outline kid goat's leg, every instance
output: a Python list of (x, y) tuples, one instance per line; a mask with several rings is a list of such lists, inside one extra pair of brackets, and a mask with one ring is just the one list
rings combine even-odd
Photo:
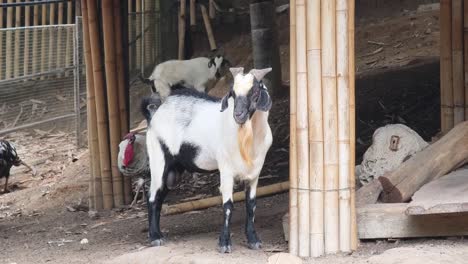
[(147, 136), (147, 141), (149, 161), (150, 165), (151, 177), (150, 191), (147, 203), (148, 209), (149, 231), (149, 238), (152, 246), (160, 246), (163, 242), (163, 236), (160, 230), (160, 213), (164, 199), (167, 193), (167, 188), (164, 187), (163, 182), (163, 176), (165, 165), (165, 161), (164, 154), (158, 141), (154, 138)]
[(233, 209), (233, 201), (232, 196), (234, 179), (233, 175), (224, 173), (220, 171), (221, 173), (221, 184), (220, 189), (222, 194), (223, 202), (223, 210), (224, 218), (222, 230), (219, 239), (219, 249), (220, 253), (231, 253), (231, 245), (230, 229), (231, 217)]
[(255, 219), (256, 201), (256, 192), (258, 181), (258, 177), (250, 182), (246, 182), (245, 196), (246, 212), (246, 218), (245, 231), (248, 243), (248, 247), (255, 250), (261, 248), (262, 242), (258, 237), (255, 230), (254, 223)]

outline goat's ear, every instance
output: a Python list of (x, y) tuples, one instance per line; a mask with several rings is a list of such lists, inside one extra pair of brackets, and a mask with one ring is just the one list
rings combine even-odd
[(251, 73), (255, 77), (257, 81), (261, 81), (267, 73), (268, 74), (272, 70), (271, 66), (270, 68), (260, 69), (253, 69), (248, 73)]
[(232, 95), (232, 90), (230, 90), (222, 99), (221, 106), (221, 110), (220, 110), (221, 112), (225, 111), (228, 107), (228, 101), (229, 99)]
[(224, 66), (231, 67), (232, 65), (230, 61), (224, 57), (223, 58), (222, 66)]
[(267, 90), (265, 89), (260, 89), (260, 93), (258, 99), (256, 103), (256, 109), (262, 111), (266, 112), (270, 110), (272, 105), (272, 101), (270, 96)]
[(243, 74), (244, 72), (244, 68), (242, 67), (239, 67), (235, 68), (231, 68), (229, 69), (234, 79), (238, 74)]
[(211, 67), (216, 65), (215, 60), (214, 58), (211, 58), (208, 63), (208, 68), (212, 68)]

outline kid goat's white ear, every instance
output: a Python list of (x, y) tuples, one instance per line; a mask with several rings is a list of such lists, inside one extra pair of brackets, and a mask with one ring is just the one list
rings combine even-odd
[(235, 68), (229, 68), (230, 71), (234, 79), (239, 73), (242, 74), (244, 73), (244, 68), (242, 67), (237, 67)]
[(271, 66), (270, 68), (260, 69), (253, 69), (248, 73), (250, 73), (255, 77), (257, 81), (261, 81), (267, 73), (268, 74), (272, 70)]

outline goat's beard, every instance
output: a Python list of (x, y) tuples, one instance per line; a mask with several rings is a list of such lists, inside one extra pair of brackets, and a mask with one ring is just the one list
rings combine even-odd
[(239, 126), (238, 131), (238, 143), (240, 151), (241, 156), (248, 166), (251, 167), (252, 165), (252, 158), (251, 158), (253, 142), (253, 133), (252, 124), (251, 120), (247, 120), (243, 125)]

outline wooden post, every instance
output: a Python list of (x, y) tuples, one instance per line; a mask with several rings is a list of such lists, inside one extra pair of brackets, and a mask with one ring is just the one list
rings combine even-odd
[[(30, 46), (29, 40), (30, 38), (30, 31), (31, 30), (27, 29), (24, 32), (24, 54), (23, 71), (23, 75), (28, 75), (29, 71), (29, 62), (30, 54), (29, 56)], [(25, 21), (24, 26), (29, 28), (30, 24), (31, 18), (30, 10), (30, 6), (25, 6)]]
[(351, 191), (350, 199), (351, 213), (351, 250), (357, 250), (358, 244), (357, 225), (356, 202), (355, 198), (356, 194), (355, 185), (356, 181), (355, 180), (355, 144), (356, 140), (355, 123), (355, 0), (349, 0), (348, 9), (349, 9), (348, 16), (348, 24), (349, 58), (349, 75), (348, 73), (349, 81), (349, 107), (350, 145), (350, 163), (349, 184)]
[[(123, 49), (129, 47), (124, 44), (122, 33), (122, 28), (127, 25), (122, 23), (121, 12), (121, 5), (120, 1), (115, 1), (114, 4), (113, 16), (114, 18), (114, 26), (115, 38), (114, 43), (116, 43), (116, 65), (117, 77), (118, 97), (119, 107), (120, 129), (120, 138), (122, 138), (127, 134), (129, 129), (128, 125), (127, 110), (126, 100), (129, 95), (126, 92), (125, 74), (124, 63), (124, 58)], [(124, 204), (130, 204), (132, 200), (131, 178), (127, 177), (123, 177)]]
[[(68, 28), (66, 33), (66, 37), (65, 58), (65, 67), (70, 67), (71, 64), (73, 59), (71, 50), (73, 46), (72, 37), (73, 32), (72, 28)], [(73, 2), (67, 2), (67, 24), (74, 24), (73, 20), (74, 18), (72, 16)], [(69, 71), (65, 72), (65, 76), (69, 76)], [(78, 6), (77, 5), (76, 12), (79, 12)], [(84, 19), (84, 15), (83, 14), (82, 18)], [(83, 19), (82, 22), (83, 23), (84, 20)]]
[(289, 252), (294, 255), (298, 255), (298, 198), (297, 167), (296, 122), (296, 111), (297, 105), (296, 101), (297, 97), (296, 67), (296, 6), (296, 0), (291, 0), (290, 3), (290, 134), (289, 167), (289, 180), (290, 184), (289, 197)]
[(321, 10), (322, 14), (321, 30), (322, 34), (322, 78), (323, 100), (324, 147), (324, 167), (325, 189), (324, 215), (325, 229), (325, 253), (334, 253), (338, 251), (339, 247), (339, 228), (338, 189), (339, 185), (338, 178), (339, 173), (338, 168), (338, 138), (337, 101), (336, 36), (336, 0), (331, 0), (322, 2)]
[(216, 12), (215, 7), (214, 0), (209, 0), (209, 15), (210, 19), (215, 19), (216, 17)]
[(105, 64), (108, 111), (109, 120), (110, 142), (110, 150), (112, 174), (112, 181), (114, 202), (114, 206), (119, 207), (124, 204), (123, 193), (123, 179), (118, 168), (117, 159), (118, 161), (118, 147), (121, 140), (121, 132), (119, 108), (119, 91), (116, 71), (116, 67), (114, 27), (114, 21), (113, 17), (114, 13), (112, 0), (102, 0), (102, 10), (103, 32), (104, 42)]
[[(3, 53), (3, 31), (0, 31), (0, 58), (4, 58)], [(0, 8), (0, 28), (1, 30), (4, 26), (4, 21), (3, 23), (4, 18), (3, 13), (4, 13), (4, 9), (2, 8)], [(0, 80), (3, 79), (3, 63), (4, 62), (0, 63)]]
[[(12, 33), (9, 29), (6, 33), (6, 38), (5, 63), (6, 61), (5, 68), (5, 79), (7, 79), (11, 78), (12, 66)], [(12, 22), (13, 18), (13, 8), (8, 6), (7, 11), (7, 28), (11, 28), (13, 26)], [(8, 0), (8, 3), (13, 3), (13, 0)]]
[(190, 25), (192, 26), (196, 26), (196, 5), (195, 1), (197, 0), (190, 0)]
[[(40, 32), (41, 32), (41, 63), (40, 72), (42, 73), (46, 71), (46, 58), (48, 54), (48, 51), (46, 43), (46, 38), (48, 31), (47, 29), (43, 28), (42, 28)], [(47, 23), (47, 6), (49, 5), (44, 4), (42, 5), (41, 16), (41, 25), (46, 25)], [(41, 76), (40, 79), (44, 81), (44, 76)]]
[[(49, 57), (48, 64), (48, 70), (50, 70), (54, 69), (54, 64), (53, 66), (54, 59), (54, 55), (57, 56), (57, 47), (54, 47), (55, 34), (54, 29), (50, 29), (49, 32), (49, 48), (48, 59)], [(49, 25), (54, 25), (55, 23), (55, 4), (50, 4), (49, 17)]]
[(143, 32), (141, 32), (141, 27), (142, 19), (141, 21), (142, 13), (141, 15), (142, 9), (141, 0), (136, 0), (136, 9), (135, 22), (136, 20), (135, 27), (136, 27), (135, 31), (136, 35), (138, 38), (136, 41), (136, 68), (140, 67), (141, 63), (140, 64), (141, 59), (142, 49), (142, 40), (141, 35), (142, 37)]
[[(64, 53), (63, 55), (62, 40), (62, 29), (60, 28), (58, 28), (57, 36), (56, 59), (56, 68), (61, 68), (63, 67), (62, 60)], [(58, 23), (56, 24), (60, 25), (63, 24), (63, 20), (64, 4), (65, 3), (61, 2), (58, 5)]]
[[(128, 42), (130, 42), (134, 41), (135, 35), (134, 26), (134, 18), (137, 17), (133, 14), (132, 13), (130, 19), (128, 19), (128, 27), (129, 37)], [(128, 55), (129, 53), (129, 67), (130, 71), (134, 69), (134, 52), (136, 44), (137, 43), (133, 43), (132, 46), (128, 47), (132, 50), (129, 50)], [(127, 16), (131, 13), (133, 12), (133, 7), (132, 3), (134, 2), (133, 0), (129, 0), (127, 10), (128, 8), (128, 12)]]
[(465, 100), (464, 104), (465, 110), (465, 120), (468, 120), (468, 2), (464, 1), (464, 31), (464, 84)]
[(324, 226), (323, 215), (324, 209), (323, 202), (324, 202), (323, 145), (322, 92), (321, 75), (321, 38), (320, 29), (321, 13), (320, 11), (321, 1), (312, 1), (307, 3), (307, 57), (308, 73), (307, 77), (308, 85), (308, 101), (309, 123), (310, 178), (309, 189), (313, 190), (310, 194), (310, 256), (317, 257), (324, 255)]
[(452, 0), (452, 67), (453, 91), (454, 113), (454, 125), (464, 121), (464, 113), (465, 109), (464, 102), (464, 82), (463, 59), (463, 0)]
[(88, 132), (88, 144), (90, 152), (91, 177), (90, 182), (90, 207), (96, 210), (99, 210), (103, 208), (103, 202), (100, 165), (99, 154), (99, 148), (97, 126), (96, 107), (92, 59), (89, 35), (88, 22), (88, 14), (87, 1), (85, 0), (81, 4), (83, 21), (83, 45), (86, 68), (87, 92), (87, 110)]
[(308, 106), (307, 83), (307, 66), (306, 27), (306, 11), (305, 0), (296, 0), (296, 58), (297, 104), (297, 121), (296, 126), (297, 142), (298, 196), (299, 214), (298, 218), (299, 232), (299, 246), (298, 255), (302, 257), (309, 257), (310, 245), (309, 236), (310, 232), (309, 211), (309, 157), (308, 134)]
[[(19, 29), (15, 31), (14, 52), (14, 77), (18, 77), (20, 73), (19, 65), (20, 57), (20, 38), (22, 33)], [(21, 27), (21, 8), (22, 7), (18, 6), (15, 9), (15, 27)], [(16, 0), (17, 3), (21, 2), (21, 0)]]
[(105, 86), (103, 72), (104, 65), (103, 64), (100, 44), (98, 19), (97, 14), (97, 3), (92, 0), (87, 0), (88, 14), (88, 22), (90, 43), (93, 67), (93, 71), (95, 94), (98, 131), (99, 151), (99, 155), (102, 181), (103, 203), (103, 209), (109, 209), (113, 207), (113, 189), (110, 159), (109, 156), (109, 149), (108, 120), (106, 114), (106, 99)]
[(452, 32), (451, 12), (452, 14), (451, 0), (440, 0), (440, 68), (440, 79), (441, 107), (441, 129), (444, 134), (448, 132), (454, 125), (453, 91), (452, 84), (452, 37), (451, 30)]
[[(32, 74), (36, 74), (37, 72), (37, 67), (38, 61), (37, 63), (38, 51), (37, 43), (38, 33), (38, 29), (34, 29), (33, 31), (32, 48), (32, 67), (31, 72)], [(33, 25), (35, 26), (39, 25), (39, 5), (34, 5), (33, 12)]]
[(250, 3), (250, 15), (252, 43), (252, 52), (254, 64), (254, 68), (260, 69), (270, 67), (273, 69), (264, 79), (266, 85), (273, 96), (278, 96), (283, 95), (285, 91), (282, 87), (281, 75), (281, 65), (280, 60), (279, 47), (276, 32), (275, 15), (274, 5), (272, 1), (265, 1), (257, 3)]
[(217, 48), (211, 25), (211, 23), (209, 19), (207, 11), (205, 6), (201, 5), (200, 6), (204, 23), (208, 38), (210, 46), (211, 51), (215, 51)]
[(178, 59), (180, 60), (184, 60), (185, 58), (184, 49), (185, 51), (185, 21), (186, 5), (185, 0), (180, 0), (179, 20), (178, 33)]

